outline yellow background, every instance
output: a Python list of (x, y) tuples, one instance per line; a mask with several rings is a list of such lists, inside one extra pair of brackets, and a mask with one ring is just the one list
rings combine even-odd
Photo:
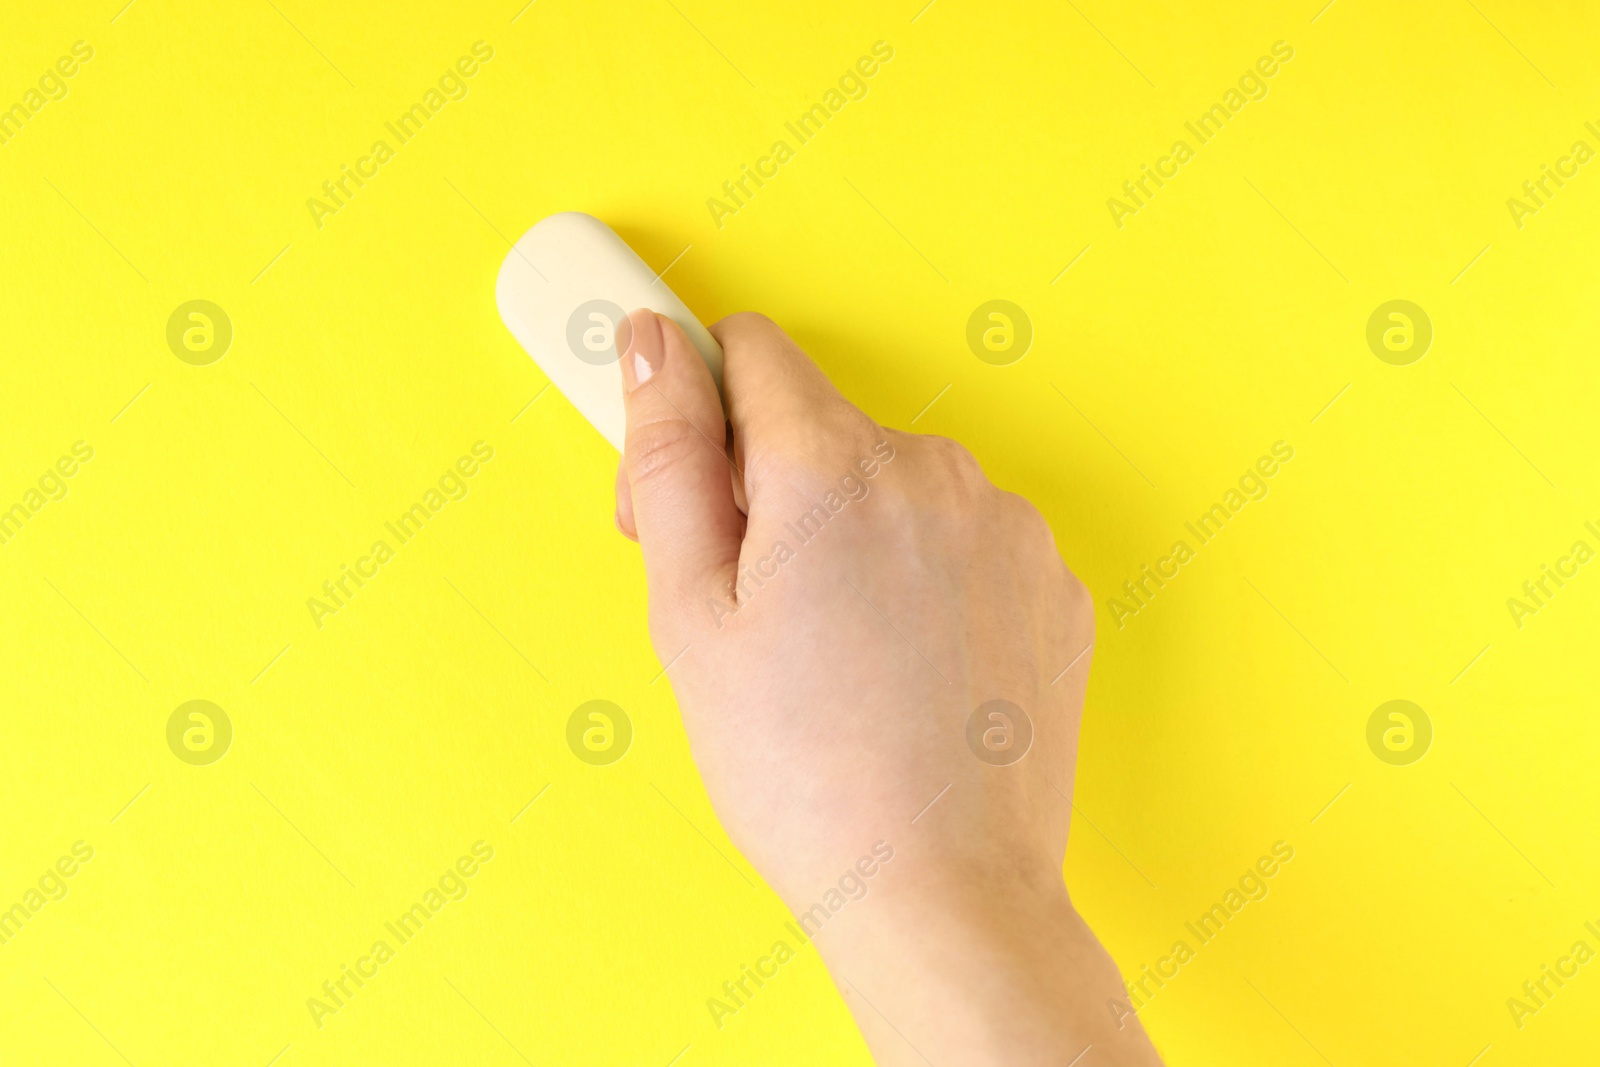
[[(1067, 882), (1127, 976), (1156, 959), (1278, 839), (1296, 858), (1142, 1013), (1171, 1064), (1577, 1064), (1598, 1039), (1600, 964), (1592, 963), (1519, 1031), (1504, 1002), (1600, 921), (1594, 653), (1600, 567), (1589, 566), (1519, 630), (1505, 603), (1596, 521), (1599, 162), (1517, 229), (1505, 202), (1600, 120), (1599, 18), (1576, 3), (1142, 5), (830, 2), (785, 6), (705, 0), (374, 5), (112, 0), (8, 9), (0, 54), (0, 103), (19, 99), (77, 39), (96, 54), (0, 153), (0, 504), (10, 506), (80, 438), (96, 455), (0, 552), (0, 906), (10, 906), (78, 839), (96, 853), (0, 952), (0, 1062), (98, 1064), (586, 1063), (658, 1065), (868, 1063), (867, 1053), (811, 947), (719, 1031), (704, 1002), (781, 935), (786, 913), (716, 828), (647, 638), (638, 551), (612, 529), (613, 453), (553, 389), (498, 321), (492, 286), (508, 240), (559, 209), (599, 214), (668, 279), (704, 321), (754, 307), (782, 323), (857, 403), (883, 423), (961, 438), (999, 484), (1037, 501), (1097, 602), (1100, 632), (1083, 733)], [(1296, 457), (1145, 610), (1117, 629), (1105, 602), (1280, 439)], [(495, 458), (348, 606), (316, 628), (305, 603), (479, 439)], [(1120, 230), (1105, 204), (1279, 39), (1296, 49), (1269, 87)], [(880, 39), (895, 57), (750, 203), (718, 229), (704, 203)], [(496, 856), (345, 1008), (316, 1028), (305, 1004), (479, 839)], [(480, 39), (495, 57), (320, 230), (305, 204)], [(599, 697), (626, 708), (636, 737), (621, 763), (586, 767), (563, 740), (571, 709)], [(1021, 362), (990, 367), (966, 348), (968, 314), (996, 297), (1025, 307), (1037, 336)], [(1422, 705), (1436, 734), (1420, 763), (1389, 767), (1366, 747), (1368, 715), (1393, 697)], [(1364, 342), (1372, 309), (1401, 297), (1427, 310), (1436, 338), (1420, 363), (1389, 367)], [(166, 747), (167, 716), (191, 698), (224, 707), (236, 736), (220, 763), (189, 767)], [(196, 297), (226, 309), (235, 339), (219, 363), (190, 367), (166, 347), (168, 315)]]

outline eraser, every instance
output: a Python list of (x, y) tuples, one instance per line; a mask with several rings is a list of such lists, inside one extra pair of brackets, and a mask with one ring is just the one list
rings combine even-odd
[(723, 353), (715, 339), (648, 265), (602, 221), (585, 213), (567, 212), (546, 217), (527, 231), (515, 244), (501, 266), (496, 287), (497, 306), (505, 325), (557, 388), (619, 452), (625, 437), (625, 416), (616, 332), (627, 312), (644, 306), (677, 322), (707, 364), (721, 392)]

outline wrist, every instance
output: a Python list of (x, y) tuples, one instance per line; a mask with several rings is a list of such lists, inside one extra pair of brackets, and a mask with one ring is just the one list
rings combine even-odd
[(1124, 1057), (1110, 1062), (1159, 1063), (1135, 1020), (1119, 1030), (1105, 1005), (1110, 998), (1124, 996), (1118, 971), (1074, 906), (1054, 865), (996, 872), (973, 864), (929, 863), (921, 870), (909, 863), (864, 900), (854, 914), (842, 913), (815, 937), (816, 946), (880, 1063), (922, 1063), (924, 1058), (967, 1063), (1063, 1063), (1091, 1044), (1128, 1049)]

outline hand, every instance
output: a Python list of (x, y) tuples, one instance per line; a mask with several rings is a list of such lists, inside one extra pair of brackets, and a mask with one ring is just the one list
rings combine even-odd
[(711, 328), (725, 351), (727, 420), (708, 369), (674, 322), (637, 310), (622, 333), (628, 435), (617, 483), (617, 525), (643, 549), (652, 642), (669, 674), (708, 795), (730, 838), (797, 916), (816, 944), (879, 1063), (1063, 1064), (1092, 1044), (1097, 1065), (1160, 1063), (1136, 1019), (1111, 1012), (1107, 1001), (1126, 999), (1117, 970), (1072, 906), (1062, 880), (1078, 732), (1093, 640), (1093, 611), (1085, 589), (1060, 561), (1049, 526), (1027, 501), (990, 484), (969, 452), (948, 439), (885, 430), (847, 401), (779, 328), (761, 315), (737, 314)]

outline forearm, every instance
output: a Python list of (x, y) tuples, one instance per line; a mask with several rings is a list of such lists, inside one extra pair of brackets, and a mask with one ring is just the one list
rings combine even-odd
[(1094, 1064), (1156, 1066), (1161, 1061), (1135, 1018), (1117, 1019), (1107, 1003), (1126, 997), (1116, 967), (1071, 902), (1058, 876), (986, 887), (981, 878), (938, 882), (899, 879), (854, 916), (854, 924), (830, 928), (816, 943), (879, 1065), (968, 1064), (1067, 1064), (1092, 1046)]

